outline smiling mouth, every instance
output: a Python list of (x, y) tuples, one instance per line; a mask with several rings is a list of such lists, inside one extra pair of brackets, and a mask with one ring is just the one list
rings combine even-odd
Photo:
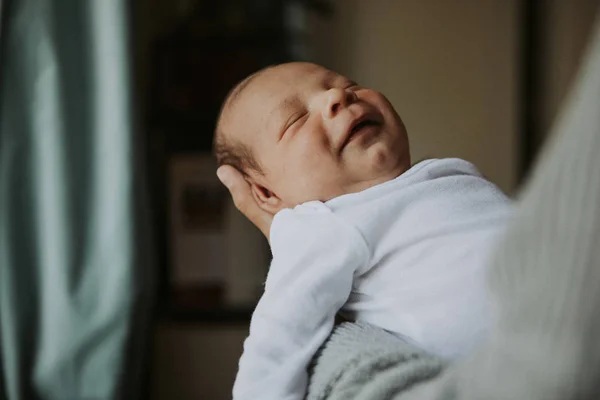
[(373, 119), (365, 119), (358, 122), (351, 128), (349, 133), (347, 137), (345, 145), (347, 144), (368, 128), (381, 126), (380, 122)]
[(374, 120), (367, 119), (358, 123), (352, 128), (350, 132), (350, 136), (352, 136), (364, 128), (371, 126), (380, 126), (379, 122), (378, 122)]

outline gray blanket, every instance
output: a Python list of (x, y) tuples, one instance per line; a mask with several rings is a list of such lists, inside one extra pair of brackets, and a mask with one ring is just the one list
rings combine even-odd
[(393, 394), (404, 392), (417, 383), (434, 378), (442, 372), (445, 364), (440, 360), (382, 330), (359, 323), (344, 323), (337, 326), (315, 361), (308, 399), (313, 400), (364, 399), (389, 399)]
[(518, 203), (516, 215), (491, 259), (489, 286), (496, 299), (499, 319), (491, 337), (467, 358), (448, 365), (416, 348), (378, 329), (359, 324), (343, 324), (337, 327), (314, 362), (308, 399), (344, 399), (420, 399), (513, 399), (538, 400), (600, 399), (600, 155), (600, 28), (597, 26), (577, 82), (546, 150)]

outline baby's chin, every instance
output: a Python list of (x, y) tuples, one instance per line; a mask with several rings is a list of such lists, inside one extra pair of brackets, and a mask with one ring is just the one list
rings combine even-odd
[(365, 152), (361, 157), (363, 166), (359, 165), (360, 169), (367, 174), (377, 176), (379, 175), (387, 177), (392, 176), (396, 177), (410, 168), (410, 154), (408, 144), (397, 141), (390, 142), (383, 140), (367, 148)]

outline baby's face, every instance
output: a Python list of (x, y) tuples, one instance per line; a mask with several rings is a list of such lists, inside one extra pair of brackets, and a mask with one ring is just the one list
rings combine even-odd
[(343, 194), (357, 192), (397, 177), (409, 168), (410, 160), (407, 133), (401, 120), (388, 100), (380, 93), (360, 86), (347, 78), (317, 65), (306, 63), (290, 63), (271, 68), (256, 76), (232, 103), (223, 124), (224, 130), (250, 148), (265, 174), (250, 173), (250, 179), (275, 209), (290, 207), (312, 200), (326, 201)]

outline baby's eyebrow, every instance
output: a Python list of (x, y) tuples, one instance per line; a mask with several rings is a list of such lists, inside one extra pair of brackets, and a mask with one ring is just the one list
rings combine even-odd
[(285, 98), (268, 114), (267, 121), (268, 130), (272, 132), (277, 140), (280, 141), (289, 124), (294, 112), (301, 103), (300, 99), (296, 95), (292, 95)]
[(272, 112), (271, 114), (279, 113), (284, 112), (299, 105), (300, 104), (300, 100), (299, 99), (296, 95), (292, 95), (287, 97), (282, 100)]
[(283, 99), (269, 114), (269, 120), (274, 118), (281, 117), (280, 119), (286, 119), (287, 114), (291, 110), (293, 110), (298, 107), (301, 103), (299, 98), (295, 95), (289, 96)]

